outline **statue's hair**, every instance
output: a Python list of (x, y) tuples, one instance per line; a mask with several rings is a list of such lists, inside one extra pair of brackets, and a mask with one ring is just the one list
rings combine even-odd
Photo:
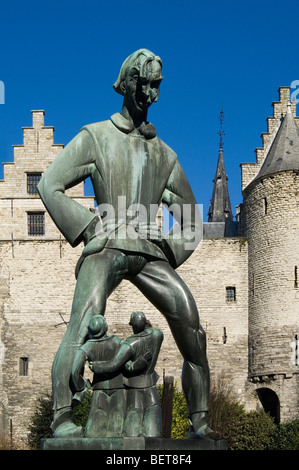
[[(148, 63), (152, 61), (157, 61), (160, 65), (162, 70), (162, 61), (160, 57), (156, 55), (152, 52), (147, 49), (140, 49), (133, 53), (123, 62), (118, 78), (113, 86), (114, 90), (119, 94), (124, 95), (124, 93), (121, 88), (121, 84), (126, 78), (131, 68), (135, 68), (138, 70), (141, 77), (145, 77), (145, 68)], [(159, 80), (162, 80), (163, 76), (160, 76)]]

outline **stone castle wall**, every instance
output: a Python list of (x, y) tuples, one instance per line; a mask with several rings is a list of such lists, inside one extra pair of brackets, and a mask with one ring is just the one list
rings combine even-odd
[[(4, 408), (4, 418), (2, 422), (3, 431), (7, 434), (12, 429), (14, 439), (26, 436), (29, 418), (35, 409), (37, 398), (51, 391), (51, 365), (56, 351), (66, 329), (66, 323), (69, 318), (74, 286), (74, 266), (76, 255), (76, 250), (71, 250), (64, 241), (61, 246), (60, 241), (24, 241), (15, 243), (13, 256), (11, 242), (0, 242), (1, 275), (0, 322), (0, 339), (2, 346), (1, 363), (0, 400)], [(27, 362), (28, 372), (24, 376), (21, 369), (24, 358)]]
[(267, 132), (262, 134), (262, 146), (256, 149), (256, 163), (242, 164), (242, 185), (244, 202), (241, 208), (240, 220), (243, 233), (248, 238), (249, 320), (249, 378), (254, 387), (250, 389), (252, 393), (263, 393), (266, 398), (270, 391), (275, 392), (270, 400), (277, 399), (277, 415), (283, 421), (299, 416), (298, 385), (298, 371), (299, 329), (298, 316), (299, 310), (298, 275), (299, 255), (297, 239), (299, 226), (298, 171), (289, 171), (272, 174), (267, 177), (252, 182), (257, 175), (277, 134), (283, 116), (290, 110), (297, 126), (299, 119), (296, 115), (296, 102), (290, 102), (290, 87), (279, 87), (279, 100), (273, 103), (273, 115), (267, 119)]
[(249, 375), (254, 382), (263, 382), (267, 379), (276, 380), (280, 374), (286, 381), (279, 391), (278, 396), (285, 407), (285, 413), (282, 407), (282, 417), (292, 415), (297, 417), (299, 406), (298, 391), (294, 384), (298, 379), (299, 368), (298, 353), (298, 340), (299, 286), (298, 282), (299, 248), (298, 243), (294, 243), (298, 236), (299, 220), (298, 208), (299, 204), (299, 177), (298, 172), (289, 171), (272, 175), (256, 182), (250, 190), (245, 192), (244, 206), (246, 233), (248, 238), (249, 306)]

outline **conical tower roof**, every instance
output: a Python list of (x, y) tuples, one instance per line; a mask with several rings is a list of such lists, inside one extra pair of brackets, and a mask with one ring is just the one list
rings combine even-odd
[(280, 126), (268, 152), (260, 169), (254, 180), (282, 171), (299, 170), (299, 129), (291, 111), (291, 105), (289, 104), (287, 112), (283, 118), (282, 118)]

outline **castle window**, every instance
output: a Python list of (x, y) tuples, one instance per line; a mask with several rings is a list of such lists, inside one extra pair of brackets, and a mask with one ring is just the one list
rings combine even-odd
[(226, 289), (226, 300), (229, 301), (236, 301), (236, 288), (233, 286), (227, 286)]
[(268, 204), (266, 196), (263, 200), (264, 212), (265, 216), (267, 214), (268, 210)]
[(19, 364), (19, 375), (22, 376), (27, 376), (28, 374), (28, 361), (29, 363), (28, 357), (20, 357)]
[(297, 288), (298, 288), (298, 266), (295, 266), (294, 271), (294, 287)]
[(27, 173), (27, 193), (31, 195), (36, 195), (38, 194), (37, 190), (37, 186), (41, 178), (42, 174), (43, 173)]
[(27, 213), (28, 217), (28, 235), (34, 236), (45, 235), (45, 213), (43, 212), (29, 212)]
[(226, 344), (227, 340), (227, 336), (226, 327), (223, 327), (223, 334), (222, 338), (223, 340), (223, 344)]

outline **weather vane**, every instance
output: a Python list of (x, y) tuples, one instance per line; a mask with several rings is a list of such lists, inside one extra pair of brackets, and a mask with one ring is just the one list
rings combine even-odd
[(219, 118), (220, 120), (220, 131), (218, 133), (220, 136), (220, 141), (219, 146), (222, 150), (223, 146), (223, 137), (225, 134), (225, 133), (222, 128), (223, 124), (224, 116), (223, 108), (222, 107)]

